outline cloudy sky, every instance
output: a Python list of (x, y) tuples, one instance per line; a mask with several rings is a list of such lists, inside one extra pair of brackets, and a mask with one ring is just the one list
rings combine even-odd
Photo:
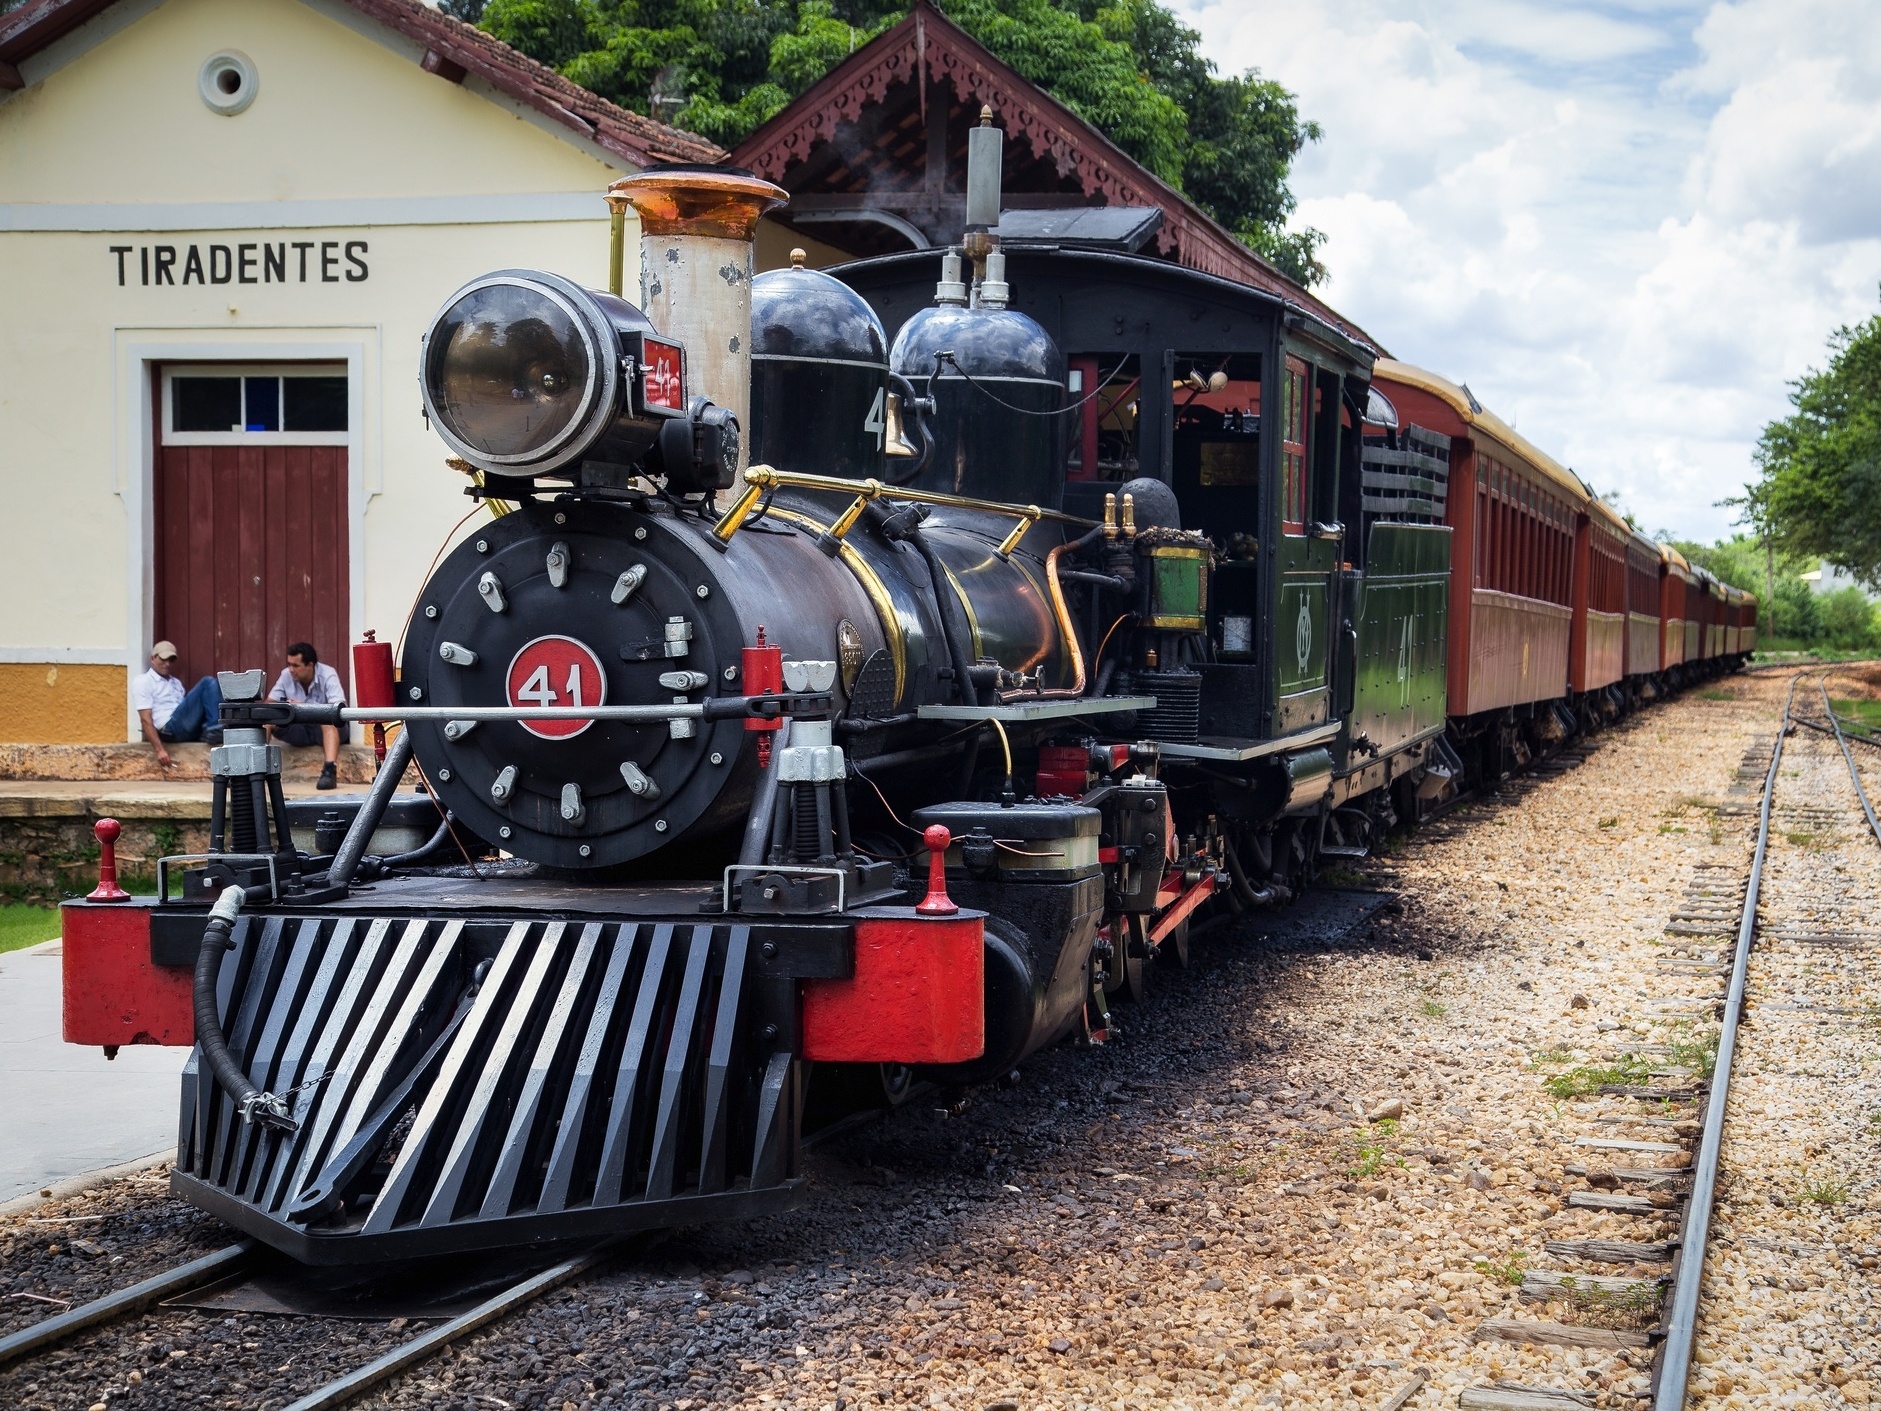
[(1786, 410), (1787, 382), (1822, 362), (1829, 332), (1881, 310), (1881, 5), (1869, 0), (1640, 0), (1558, 5), (1541, 0), (1343, 0), (1338, 6), (1274, 0), (1172, 0), (1225, 73), (1256, 66), (1287, 85), (1326, 135), (1295, 167), (1298, 220), (1327, 232), (1328, 297), (1401, 357), (1468, 384), (1483, 402), (1637, 514), (1646, 529), (1706, 540), (1730, 533), (1734, 512), (1715, 503), (1742, 488), (1759, 428)]

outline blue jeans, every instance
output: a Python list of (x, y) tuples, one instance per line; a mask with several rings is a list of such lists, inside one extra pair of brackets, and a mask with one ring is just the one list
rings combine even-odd
[(204, 676), (187, 693), (158, 733), (168, 742), (196, 742), (202, 740), (207, 730), (220, 730), (219, 715), (222, 700), (218, 683), (214, 676)]

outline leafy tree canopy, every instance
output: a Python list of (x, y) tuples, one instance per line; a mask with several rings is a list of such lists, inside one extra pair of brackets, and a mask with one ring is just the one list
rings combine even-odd
[(1764, 428), (1756, 453), (1759, 476), (1741, 503), (1751, 524), (1780, 548), (1802, 556), (1825, 559), (1871, 586), (1881, 586), (1881, 314), (1857, 326), (1840, 328), (1831, 338), (1829, 365), (1792, 384), (1793, 414)]
[[(1255, 250), (1305, 285), (1324, 281), (1320, 231), (1285, 228), (1296, 202), (1286, 183), (1292, 161), (1321, 129), (1300, 119), (1292, 94), (1257, 71), (1223, 78), (1202, 52), (1200, 36), (1154, 0), (944, 0), (947, 14), (1010, 66), (1090, 121), (1139, 162), (1180, 190)], [(636, 111), (657, 115), (727, 146), (737, 142), (906, 12), (905, 0), (444, 0), (443, 7), (611, 100)]]

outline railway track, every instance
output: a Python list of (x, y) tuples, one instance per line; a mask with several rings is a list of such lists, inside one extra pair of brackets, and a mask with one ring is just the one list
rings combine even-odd
[[(1812, 1030), (1865, 1012), (1820, 1002), (1820, 947), (1835, 946), (1853, 960), (1839, 969), (1837, 989), (1855, 995), (1881, 979), (1881, 966), (1860, 964), (1862, 944), (1879, 940), (1872, 894), (1822, 895), (1820, 869), (1769, 866), (1773, 847), (1806, 855), (1827, 837), (1881, 843), (1881, 830), (1844, 722), (1832, 709), (1827, 684), (1834, 670), (1815, 667), (1792, 676), (1777, 735), (1748, 749), (1720, 814), (1753, 814), (1757, 822), (1747, 870), (1728, 863), (1699, 864), (1663, 931), (1668, 955), (1656, 967), (1682, 993), (1645, 999), (1650, 1013), (1717, 1025), (1709, 1040), (1619, 1049), (1601, 1094), (1642, 1101), (1640, 1116), (1597, 1116), (1601, 1131), (1568, 1137), (1587, 1157), (1565, 1168), (1587, 1184), (1565, 1194), (1568, 1207), (1636, 1218), (1661, 1231), (1676, 1216), (1676, 1229), (1663, 1238), (1552, 1240), (1544, 1247), (1554, 1267), (1521, 1269), (1521, 1298), (1557, 1310), (1564, 1321), (1512, 1318), (1486, 1320), (1476, 1335), (1536, 1346), (1653, 1351), (1647, 1396), (1654, 1411), (1684, 1411), (1695, 1394), (1724, 1397), (1747, 1389), (1742, 1378), (1711, 1375), (1698, 1387), (1695, 1369), (1727, 1359), (1740, 1327), (1730, 1326), (1706, 1343), (1707, 1309), (1742, 1278), (1721, 1270), (1714, 1219), (1742, 1184), (1724, 1160), (1726, 1119), (1732, 1112), (1734, 1072), (1771, 1055), (1740, 1054), (1746, 1019), (1801, 1019)], [(1458, 1403), (1468, 1411), (1559, 1411), (1594, 1403), (1594, 1391), (1502, 1383), (1463, 1390)], [(1782, 1033), (1786, 1078), (1811, 1061), (1798, 1053), (1796, 1032)], [(1839, 1202), (1849, 1188), (1827, 1179), (1805, 1189), (1806, 1198)], [(1824, 1364), (1824, 1386), (1854, 1382), (1858, 1370)], [(1734, 1260), (1760, 1241), (1725, 1235), (1722, 1242)], [(1768, 1277), (1760, 1285), (1800, 1290), (1799, 1281)], [(1777, 1390), (1760, 1380), (1752, 1393)], [(1763, 1240), (1780, 1258), (1785, 1248)]]
[[(286, 1403), (286, 1411), (327, 1411), (350, 1403), (372, 1389), (431, 1358), (454, 1343), (507, 1316), (550, 1291), (586, 1275), (623, 1250), (627, 1242), (610, 1240), (566, 1257), (518, 1279), (465, 1312), (435, 1324), (358, 1367), (321, 1384)], [(215, 1282), (252, 1269), (260, 1254), (252, 1241), (239, 1241), (212, 1253), (26, 1327), (0, 1339), (0, 1369), (61, 1346), (86, 1332), (141, 1315), (169, 1300), (196, 1292)]]

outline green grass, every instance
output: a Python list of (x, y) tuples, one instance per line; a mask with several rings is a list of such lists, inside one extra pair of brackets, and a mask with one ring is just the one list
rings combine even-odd
[(1881, 732), (1881, 700), (1834, 699), (1831, 703), (1835, 713), (1843, 718), (1845, 725), (1854, 725), (1869, 733)]
[(1800, 1189), (1803, 1198), (1819, 1205), (1828, 1206), (1840, 1205), (1848, 1199), (1852, 1189), (1851, 1182), (1825, 1179), (1807, 1180)]
[(55, 938), (59, 935), (60, 923), (57, 909), (27, 904), (0, 904), (0, 953), (21, 949)]
[(1426, 1017), (1435, 1019), (1444, 1017), (1447, 1012), (1447, 1006), (1433, 999), (1427, 998), (1419, 1002), (1418, 1009), (1419, 1013)]
[(1698, 693), (1700, 699), (1712, 702), (1730, 701), (1737, 699), (1736, 692), (1728, 688), (1708, 688)]
[(1676, 1032), (1669, 1038), (1670, 1066), (1689, 1068), (1697, 1079), (1710, 1079), (1715, 1069), (1720, 1033), (1716, 1028), (1694, 1033), (1686, 1020), (1675, 1025)]
[(1520, 1285), (1523, 1280), (1523, 1262), (1529, 1257), (1526, 1252), (1518, 1249), (1499, 1260), (1484, 1259), (1475, 1262), (1474, 1267), (1478, 1271), (1508, 1285)]
[(1544, 1080), (1543, 1086), (1556, 1098), (1572, 1098), (1593, 1095), (1603, 1086), (1644, 1086), (1648, 1080), (1651, 1065), (1637, 1055), (1628, 1055), (1604, 1065), (1583, 1065)]

